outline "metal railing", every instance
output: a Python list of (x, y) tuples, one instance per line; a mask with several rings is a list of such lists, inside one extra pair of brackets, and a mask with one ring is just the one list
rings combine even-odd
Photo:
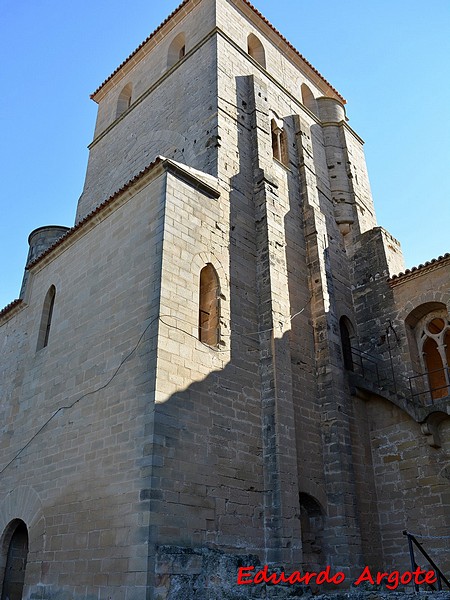
[(394, 394), (399, 393), (409, 399), (409, 383), (407, 378), (400, 373), (395, 371), (392, 362), (384, 361), (356, 348), (351, 347), (353, 371), (379, 387), (381, 389), (386, 389)]
[(420, 399), (423, 404), (433, 404), (435, 400), (449, 396), (450, 369), (447, 366), (443, 368), (416, 375), (409, 378), (410, 388), (410, 394), (413, 399), (417, 397)]
[[(450, 583), (444, 574), (425, 550), (420, 542), (416, 539), (415, 535), (404, 530), (403, 533), (408, 539), (408, 545), (411, 563), (411, 571), (414, 572), (418, 567), (418, 566), (415, 560), (414, 549), (414, 544), (433, 569), (437, 580), (437, 590), (442, 591), (442, 581), (450, 590)], [(419, 592), (419, 585), (414, 582), (415, 591)], [(436, 587), (430, 582), (429, 587), (436, 592)]]
[(356, 348), (351, 347), (351, 366), (350, 370), (382, 389), (386, 389), (395, 394), (400, 394), (410, 401), (419, 402), (425, 406), (433, 404), (437, 400), (450, 395), (450, 368), (446, 367), (410, 377), (406, 377), (394, 367), (392, 361), (384, 361)]
[(379, 361), (374, 357), (365, 352), (351, 346), (351, 358), (352, 370), (356, 373), (378, 385), (380, 388), (381, 384), (381, 381), (379, 365)]

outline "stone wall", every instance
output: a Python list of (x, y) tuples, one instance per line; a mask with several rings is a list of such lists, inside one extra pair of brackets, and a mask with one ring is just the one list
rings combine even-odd
[[(99, 204), (147, 166), (160, 154), (211, 174), (216, 174), (217, 117), (216, 113), (217, 93), (216, 43), (214, 37), (206, 36), (198, 46), (168, 72), (143, 91), (125, 114), (111, 124), (109, 128), (96, 137), (91, 145), (84, 188), (78, 206), (76, 220), (80, 220)], [(139, 73), (131, 73), (130, 78), (139, 80)]]
[[(40, 597), (40, 585), (51, 591), (50, 597), (65, 590), (74, 598), (85, 597), (86, 589), (109, 598), (123, 598), (126, 589), (144, 590), (147, 582), (148, 507), (141, 497), (142, 481), (139, 467), (145, 442), (145, 416), (153, 401), (152, 385), (156, 363), (154, 319), (158, 308), (161, 271), (161, 221), (163, 216), (165, 177), (161, 174), (131, 199), (126, 194), (79, 232), (72, 235), (71, 242), (31, 268), (25, 307), (0, 328), (2, 355), (1, 453), (0, 530), (3, 537), (10, 520), (21, 518), (29, 529), (30, 542), (24, 597)], [(43, 301), (51, 283), (57, 288), (48, 346), (35, 351)]]
[[(389, 282), (388, 277), (403, 268), (399, 243), (376, 224), (361, 141), (349, 127), (339, 95), (245, 4), (236, 0), (192, 0), (94, 95), (101, 104), (76, 226), (53, 250), (30, 266), (22, 303), (1, 319), (2, 362), (0, 531), (5, 549), (8, 524), (22, 518), (30, 532), (30, 551), (25, 584), (27, 598), (99, 598), (139, 600), (156, 590), (160, 598), (284, 598), (307, 590), (232, 587), (229, 574), (246, 560), (292, 568), (344, 570), (349, 582), (366, 564), (375, 569), (408, 567), (404, 528), (433, 537), (449, 532), (448, 481), (449, 421), (445, 405), (417, 406), (399, 389), (372, 379), (364, 372), (344, 368), (339, 322), (344, 316), (354, 329), (353, 343), (393, 375), (409, 376), (418, 366), (411, 361), (411, 323), (428, 314), (416, 307), (450, 307), (447, 262)], [(200, 271), (211, 264), (219, 280), (216, 301), (220, 314), (218, 344), (203, 344), (199, 338)], [(48, 343), (37, 351), (43, 304), (51, 285), (57, 290)], [(185, 54), (172, 68), (166, 64), (169, 44), (180, 31), (187, 31)], [(126, 83), (132, 83), (131, 105), (116, 119), (117, 98)], [(247, 52), (248, 35), (257, 35), (265, 51), (265, 65)], [(273, 122), (284, 136), (284, 160), (273, 157)], [(430, 548), (447, 568), (444, 542), (435, 539)], [(82, 219), (109, 196), (110, 200), (81, 224)], [(306, 102), (302, 84), (313, 94)], [(0, 554), (0, 576), (7, 560)]]

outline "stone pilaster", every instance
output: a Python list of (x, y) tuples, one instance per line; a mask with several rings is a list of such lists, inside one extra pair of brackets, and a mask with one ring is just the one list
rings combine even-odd
[(267, 92), (264, 85), (254, 78), (252, 105), (253, 110), (254, 174), (254, 196), (256, 221), (257, 275), (257, 288), (259, 300), (259, 321), (260, 363), (264, 470), (265, 508), (264, 521), (267, 562), (295, 566), (301, 562), (301, 544), (294, 416), (292, 385), (291, 360), (288, 338), (290, 326), (290, 312), (287, 269), (285, 248), (286, 244), (282, 214), (288, 200), (279, 196), (273, 172), (270, 130), (270, 118), (267, 106)]
[(327, 494), (327, 513), (325, 539), (330, 564), (335, 568), (351, 574), (362, 563), (361, 540), (355, 498), (355, 483), (353, 469), (350, 430), (351, 402), (343, 370), (340, 346), (338, 317), (335, 305), (335, 295), (330, 263), (326, 217), (320, 205), (314, 159), (309, 126), (299, 118), (297, 142), (301, 179), (308, 267), (310, 274), (311, 304), (311, 315), (315, 339), (315, 356), (317, 379), (317, 394), (322, 407), (322, 417), (321, 422), (325, 477)]

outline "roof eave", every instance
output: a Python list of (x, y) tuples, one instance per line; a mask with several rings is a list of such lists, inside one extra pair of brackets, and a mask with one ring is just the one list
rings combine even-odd
[[(166, 34), (165, 29), (170, 30), (189, 12), (202, 0), (184, 0), (111, 74), (89, 97), (98, 104), (116, 82), (117, 78), (122, 79)], [(269, 38), (273, 33), (284, 48), (286, 55), (301, 61), (305, 68), (311, 75), (311, 79), (320, 86), (324, 84), (330, 93), (345, 105), (346, 100), (325, 78), (248, 0), (230, 0), (236, 5), (240, 3), (243, 8), (243, 12), (250, 16), (256, 16), (266, 29)]]

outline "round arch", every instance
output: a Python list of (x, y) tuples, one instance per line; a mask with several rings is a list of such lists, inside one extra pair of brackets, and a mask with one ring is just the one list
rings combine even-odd
[(29, 547), (29, 540), (28, 529), (24, 521), (20, 519), (15, 519), (8, 524), (2, 537), (1, 546), (0, 564), (1, 600), (21, 600), (25, 581), (25, 574), (28, 557)]
[(400, 309), (396, 319), (411, 324), (411, 319), (414, 319), (417, 312), (422, 307), (439, 304), (441, 309), (445, 307), (450, 313), (450, 293), (446, 292), (427, 290), (418, 296), (408, 301), (401, 311)]
[(169, 69), (182, 59), (183, 59), (186, 53), (186, 37), (184, 32), (180, 32), (171, 42), (168, 50), (167, 65)]

